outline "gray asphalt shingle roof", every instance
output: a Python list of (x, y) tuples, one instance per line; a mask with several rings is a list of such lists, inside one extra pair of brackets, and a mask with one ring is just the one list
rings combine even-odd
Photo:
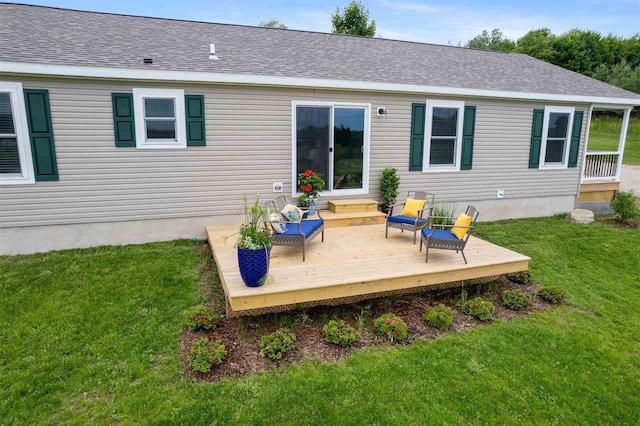
[[(0, 3), (0, 61), (179, 71), (190, 71), (399, 83), (477, 89), (604, 97), (633, 98), (640, 99), (638, 95), (522, 54), (512, 54), (429, 44), (298, 31), (88, 12), (37, 6)], [(209, 60), (210, 43), (215, 43), (219, 60)], [(142, 64), (145, 56), (153, 56), (153, 64)]]

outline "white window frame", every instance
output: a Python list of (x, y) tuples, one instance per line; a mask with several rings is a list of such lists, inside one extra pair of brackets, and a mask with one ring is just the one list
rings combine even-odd
[[(432, 100), (426, 99), (425, 118), (423, 161), (423, 172), (427, 173), (448, 172), (460, 171), (462, 147), (462, 136), (464, 120), (464, 115), (465, 101), (437, 100)], [(433, 108), (454, 108), (458, 109), (458, 118), (455, 142), (454, 165), (430, 165), (430, 156), (432, 133)]]
[(0, 174), (0, 185), (35, 184), (35, 177), (31, 147), (24, 96), (22, 83), (16, 82), (0, 82), (0, 92), (9, 93), (13, 118), (15, 134), (2, 136), (16, 137), (17, 139), (21, 170), (21, 174)]
[[(329, 101), (292, 101), (291, 115), (292, 119), (291, 124), (292, 157), (292, 196), (295, 198), (303, 194), (297, 191), (297, 119), (296, 112), (298, 106), (321, 106), (330, 107), (331, 111), (330, 116), (330, 139), (329, 144), (331, 151), (329, 154), (329, 189), (321, 192), (320, 196), (357, 195), (369, 194), (370, 140), (371, 104), (365, 103), (333, 102)], [(353, 108), (364, 109), (364, 144), (363, 151), (363, 188), (341, 189), (333, 189), (334, 155), (335, 155), (334, 142), (334, 112), (335, 108)]]
[[(544, 114), (541, 145), (539, 161), (539, 169), (564, 169), (568, 168), (568, 160), (570, 149), (573, 127), (573, 122), (575, 114), (575, 107), (559, 106), (545, 106), (544, 110)], [(545, 164), (545, 162), (549, 125), (549, 118), (551, 113), (569, 113), (569, 119), (566, 138), (565, 149), (562, 163), (557, 163)]]
[[(136, 138), (136, 147), (139, 149), (186, 149), (187, 146), (184, 90), (180, 89), (133, 88), (133, 95), (135, 122)], [(147, 98), (174, 98), (175, 108), (176, 139), (147, 139), (144, 100)]]

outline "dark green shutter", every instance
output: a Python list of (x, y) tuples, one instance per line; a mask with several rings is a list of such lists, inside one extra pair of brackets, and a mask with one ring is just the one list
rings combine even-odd
[(114, 128), (115, 142), (116, 147), (136, 147), (134, 111), (133, 104), (133, 93), (112, 93), (112, 104)]
[(50, 107), (48, 91), (43, 89), (24, 89), (24, 93), (27, 112), (27, 116), (34, 167), (36, 181), (53, 181), (58, 180), (58, 173), (52, 125), (51, 120)]
[(413, 103), (412, 106), (411, 131), (410, 150), (410, 156), (409, 171), (422, 171), (423, 150), (424, 144), (425, 112), (426, 106), (424, 103)]
[(568, 167), (577, 167), (579, 147), (582, 126), (583, 118), (583, 111), (576, 111), (574, 115), (573, 126), (571, 137), (570, 151), (569, 152)]
[(465, 106), (463, 127), (461, 161), (461, 170), (472, 170), (472, 162), (474, 143), (475, 122), (476, 114), (476, 106)]
[(204, 95), (185, 95), (186, 128), (187, 138), (187, 146), (206, 146), (205, 116), (204, 105)]
[(541, 146), (543, 127), (544, 113), (544, 109), (534, 109), (533, 114), (531, 140), (529, 162), (529, 168), (539, 168), (539, 163)]

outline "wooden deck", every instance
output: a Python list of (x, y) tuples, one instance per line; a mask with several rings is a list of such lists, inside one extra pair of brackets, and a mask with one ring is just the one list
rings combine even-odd
[(431, 250), (429, 263), (425, 263), (424, 252), (419, 252), (419, 244), (412, 245), (412, 234), (389, 229), (389, 239), (384, 239), (384, 225), (367, 225), (363, 226), (325, 229), (325, 242), (318, 236), (307, 246), (307, 262), (302, 262), (300, 249), (291, 247), (274, 247), (272, 251), (269, 279), (264, 286), (257, 288), (246, 287), (239, 274), (233, 236), (225, 242), (225, 238), (237, 232), (237, 226), (207, 227), (209, 240), (227, 299), (228, 313), (232, 315), (247, 315), (286, 310), (300, 304), (307, 306), (344, 303), (361, 299), (378, 297), (397, 292), (420, 291), (430, 288), (442, 288), (444, 284), (484, 278), (528, 269), (529, 257), (471, 236), (465, 251), (469, 264), (465, 265), (461, 255), (453, 251)]

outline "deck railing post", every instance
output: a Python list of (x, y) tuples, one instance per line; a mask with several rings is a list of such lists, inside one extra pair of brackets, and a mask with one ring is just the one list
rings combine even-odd
[(618, 182), (620, 181), (620, 177), (622, 165), (622, 161), (623, 157), (627, 134), (629, 121), (631, 112), (631, 108), (626, 108), (624, 113), (621, 132), (619, 141), (618, 150), (617, 166), (616, 169), (615, 181)]

